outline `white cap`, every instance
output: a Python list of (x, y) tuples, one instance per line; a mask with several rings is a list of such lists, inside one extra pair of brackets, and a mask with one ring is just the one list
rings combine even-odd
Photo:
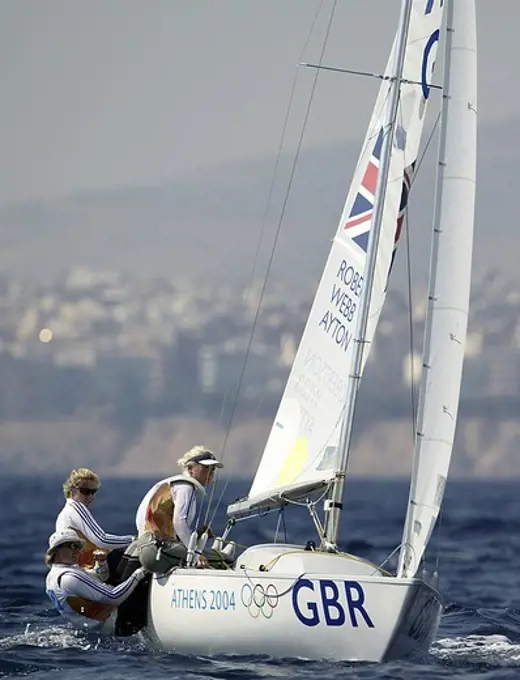
[(71, 529), (66, 529), (68, 530), (53, 533), (49, 538), (49, 551), (53, 550), (62, 545), (69, 543), (75, 543), (80, 544), (83, 546), (85, 542), (75, 531)]

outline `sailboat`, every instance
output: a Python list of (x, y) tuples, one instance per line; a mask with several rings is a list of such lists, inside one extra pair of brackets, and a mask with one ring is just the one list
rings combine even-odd
[[(234, 524), (293, 503), (307, 506), (316, 528), (320, 544), (268, 543), (247, 547), (230, 570), (178, 568), (165, 575), (155, 575), (150, 587), (147, 636), (154, 644), (183, 653), (264, 654), (268, 656), (378, 662), (405, 656), (417, 650), (427, 650), (436, 636), (444, 603), (435, 583), (423, 570), (423, 558), (440, 510), (451, 456), (457, 419), (469, 302), (476, 174), (476, 25), (474, 0), (403, 0), (395, 39), (339, 225), (266, 446), (248, 495), (228, 507), (227, 541)], [(360, 557), (343, 553), (338, 549), (339, 524), (358, 388), (385, 299), (389, 273), (405, 216), (418, 155), (426, 107), (434, 86), (431, 81), (438, 44), (444, 44), (441, 121), (427, 312), (417, 424), (409, 498), (396, 572), (391, 573)]]

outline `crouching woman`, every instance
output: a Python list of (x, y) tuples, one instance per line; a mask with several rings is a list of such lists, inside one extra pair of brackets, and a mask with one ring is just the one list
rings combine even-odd
[[(53, 533), (49, 539), (49, 547), (45, 555), (45, 562), (50, 569), (46, 579), (46, 592), (56, 609), (69, 621), (77, 627), (93, 631), (115, 632), (116, 635), (129, 635), (136, 632), (146, 624), (146, 610), (142, 608), (146, 600), (139, 591), (140, 584), (148, 586), (144, 581), (147, 575), (146, 570), (142, 567), (133, 572), (126, 580), (116, 586), (105, 584), (94, 574), (79, 566), (78, 559), (85, 542), (71, 529), (65, 531)], [(128, 626), (128, 620), (122, 620), (118, 613), (118, 606), (126, 602), (125, 613), (131, 612), (132, 625)], [(140, 612), (132, 611), (132, 598)], [(139, 624), (135, 625), (137, 619)]]

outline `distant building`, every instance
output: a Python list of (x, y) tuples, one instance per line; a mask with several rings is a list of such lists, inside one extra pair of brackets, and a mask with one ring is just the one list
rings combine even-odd
[(180, 412), (189, 412), (199, 406), (202, 391), (201, 382), (200, 350), (201, 344), (198, 332), (181, 331), (176, 334), (175, 342), (161, 351), (161, 356), (163, 376), (163, 399), (165, 409)]

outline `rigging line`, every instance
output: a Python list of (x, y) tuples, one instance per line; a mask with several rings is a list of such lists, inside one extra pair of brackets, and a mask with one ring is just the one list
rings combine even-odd
[(425, 157), (434, 135), (440, 121), (441, 113), (439, 112), (437, 116), (434, 124), (425, 145), (423, 150), (418, 159), (417, 166), (412, 178), (411, 187), (410, 192), (412, 188), (419, 173), (420, 168)]
[(278, 542), (278, 538), (280, 527), (282, 520), (282, 516), (283, 508), (282, 506), (279, 510), (278, 515), (276, 528), (273, 542), (276, 543)]
[[(384, 128), (384, 124), (381, 128), (383, 131), (383, 135), (388, 134), (394, 135), (396, 123), (399, 117), (402, 98), (402, 92), (400, 89), (399, 94), (399, 102), (394, 116), (386, 130)], [(352, 450), (350, 444), (346, 454), (345, 465), (345, 479), (344, 483), (346, 487), (348, 477), (347, 476)], [(368, 350), (370, 352), (370, 346), (373, 342), (373, 339), (367, 342), (366, 338), (357, 338), (357, 342), (363, 343), (363, 358)], [(357, 391), (353, 407), (352, 420), (352, 424), (358, 409)], [(390, 91), (388, 91), (385, 99), (385, 103), (390, 97)], [(346, 412), (347, 406), (345, 403), (342, 411)], [(358, 385), (357, 390), (359, 390), (360, 380), (358, 380)], [(356, 376), (352, 375), (351, 378), (356, 380)], [(360, 378), (363, 373), (364, 367), (359, 376)]]
[(441, 537), (443, 526), (443, 504), (441, 504), (438, 515), (438, 519), (436, 535), (436, 540), (435, 563), (435, 570), (438, 576), (439, 570), (440, 561), (441, 545)]
[(399, 550), (401, 548), (401, 544), (399, 543), (383, 561), (379, 564), (377, 568), (381, 570), (383, 569), (383, 568), (392, 558)]
[[(221, 459), (223, 459), (228, 441), (241, 387), (265, 292), (267, 282), (280, 232), (282, 223), (295, 170), (318, 78), (319, 72), (316, 72), (306, 113), (283, 205), (268, 263), (251, 330), (241, 370), (221, 451)], [(295, 93), (298, 76), (298, 69), (296, 69), (292, 85), (273, 172), (270, 185), (259, 238), (257, 244), (253, 268), (249, 286), (247, 301), (251, 292), (258, 262), (261, 244), (263, 240), (269, 210), (286, 134)], [(300, 62), (306, 50), (325, 1), (322, 0), (314, 17), (300, 55)], [(321, 64), (323, 58), (338, 0), (334, 0), (319, 60)], [(210, 521), (212, 522), (229, 483), (226, 479)], [(207, 522), (216, 486), (214, 485), (210, 494), (205, 520)]]
[[(211, 527), (208, 523), (208, 519), (212, 501), (214, 495), (216, 484), (216, 479), (214, 479), (211, 488), (208, 499), (206, 505), (206, 509), (204, 517), (204, 525), (207, 529)], [(219, 422), (222, 422), (224, 415), (225, 406), (228, 398), (229, 389), (226, 389), (225, 393), (222, 400)], [(203, 503), (201, 503), (198, 510), (196, 518), (197, 527), (202, 514)], [(223, 457), (221, 455), (221, 460)]]
[(288, 505), (292, 505), (300, 507), (307, 507), (310, 505), (316, 505), (322, 502), (322, 501), (327, 495), (332, 485), (332, 480), (328, 482), (323, 491), (315, 500), (311, 501), (308, 499), (304, 501), (300, 501), (286, 497), (282, 497), (284, 501)]
[(406, 219), (406, 227), (405, 231), (406, 237), (407, 265), (407, 277), (409, 313), (408, 315), (409, 327), (409, 346), (410, 386), (410, 396), (412, 419), (412, 446), (415, 447), (416, 427), (416, 410), (417, 406), (416, 402), (414, 364), (414, 349), (415, 345), (413, 323), (413, 298), (412, 275), (411, 249), (410, 228), (409, 219), (407, 214)]
[[(338, 67), (326, 66), (310, 63), (300, 63), (299, 65), (311, 68), (347, 74), (374, 78), (383, 81), (391, 82), (395, 80), (395, 76), (388, 75), (379, 73)], [(418, 85), (422, 85), (422, 81), (418, 81), (402, 78), (400, 80), (401, 84)], [(433, 84), (429, 84), (429, 89), (437, 89), (441, 90), (442, 86)]]
[[(241, 372), (238, 389), (235, 397), (223, 446), (222, 456), (227, 444), (238, 399), (238, 395), (245, 371), (247, 361), (259, 316), (269, 276), (285, 213), (298, 159), (300, 154), (304, 135), (309, 117), (320, 71), (316, 71), (297, 147), (279, 219), (260, 294), (244, 361)], [(278, 167), (284, 138), (295, 89), (297, 77), (296, 72), (290, 97), (289, 106), (283, 129), (275, 171)], [(334, 1), (320, 55), (320, 62), (322, 61), (328, 40), (334, 15), (336, 10), (337, 0)], [(229, 483), (229, 478), (224, 484), (210, 521), (212, 521), (220, 504)], [(309, 41), (311, 33), (308, 34), (304, 49)], [(311, 32), (317, 19), (318, 12), (311, 28)], [(211, 500), (207, 507), (209, 512)]]
[[(415, 451), (417, 432), (417, 424), (416, 419), (417, 409), (416, 394), (414, 391), (415, 377), (414, 375), (413, 350), (415, 343), (414, 339), (412, 315), (411, 311), (412, 307), (412, 285), (411, 262), (410, 231), (407, 213), (406, 233), (408, 276), (408, 298), (410, 310), (409, 319), (410, 361), (410, 393), (412, 416), (412, 427), (413, 447)], [(413, 174), (409, 193), (411, 194), (420, 169), (439, 123), (441, 116), (440, 110), (424, 147), (417, 161), (417, 166)], [(437, 534), (436, 559), (436, 568), (438, 569), (439, 560), (440, 528)]]
[[(415, 344), (412, 315), (413, 303), (412, 264), (411, 250), (410, 227), (410, 222), (407, 209), (406, 218), (406, 227), (405, 231), (406, 237), (407, 263), (407, 287), (409, 310), (409, 325), (410, 375), (410, 397), (412, 417), (412, 425), (413, 445), (415, 448), (417, 404), (415, 385), (414, 365), (413, 356)], [(440, 113), (439, 113), (433, 126), (424, 148), (418, 159), (416, 169), (413, 173), (412, 179), (410, 185), (410, 195), (412, 191), (421, 166), (438, 125), (440, 118)], [(408, 201), (411, 199), (409, 195)]]
[(219, 421), (222, 421), (224, 417), (225, 408), (228, 396), (229, 389), (226, 389), (225, 393), (222, 400), (221, 410), (220, 414)]

